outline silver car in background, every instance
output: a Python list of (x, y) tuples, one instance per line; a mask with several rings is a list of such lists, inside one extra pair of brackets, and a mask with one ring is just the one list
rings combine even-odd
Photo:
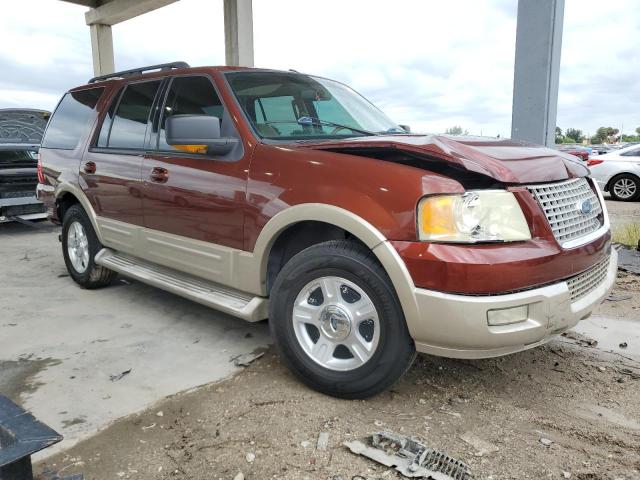
[(602, 155), (598, 155), (594, 156), (588, 160), (587, 164), (591, 171), (592, 176), (597, 182), (601, 189), (610, 193), (611, 197), (615, 200), (626, 201), (640, 200), (640, 145), (633, 145)]

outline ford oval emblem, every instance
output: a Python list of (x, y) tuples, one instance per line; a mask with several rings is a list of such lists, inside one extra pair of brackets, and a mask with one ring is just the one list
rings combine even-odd
[(583, 215), (585, 215), (589, 214), (592, 210), (592, 205), (590, 201), (591, 200), (583, 200), (585, 201), (578, 202), (576, 205), (576, 210)]

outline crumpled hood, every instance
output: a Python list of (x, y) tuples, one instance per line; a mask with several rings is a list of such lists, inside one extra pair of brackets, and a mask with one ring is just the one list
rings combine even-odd
[(343, 140), (333, 140), (302, 144), (301, 147), (333, 151), (347, 154), (375, 149), (396, 149), (420, 157), (452, 163), (470, 171), (485, 175), (507, 184), (521, 184), (560, 181), (589, 175), (589, 170), (572, 156), (553, 149), (525, 142), (507, 139), (496, 139), (435, 135), (387, 135), (389, 136), (360, 137)]

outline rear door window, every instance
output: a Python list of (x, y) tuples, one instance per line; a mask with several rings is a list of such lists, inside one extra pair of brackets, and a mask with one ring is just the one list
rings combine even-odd
[[(145, 139), (151, 107), (161, 82), (161, 80), (138, 83), (128, 85), (122, 95), (111, 122), (108, 115), (101, 129), (111, 129), (106, 136), (106, 144), (100, 146), (106, 146), (110, 148), (140, 150), (145, 148)], [(101, 131), (98, 142), (105, 138), (105, 134)]]
[(90, 127), (90, 121), (92, 113), (98, 101), (104, 90), (104, 87), (95, 88), (72, 92), (65, 94), (55, 111), (48, 125), (42, 144), (43, 148), (72, 150), (76, 148), (83, 137), (87, 134)]
[(165, 127), (166, 125), (166, 120), (169, 116), (181, 114), (215, 116), (221, 121), (224, 114), (224, 107), (210, 79), (203, 76), (195, 76), (191, 77), (177, 77), (173, 78), (167, 96), (160, 128), (158, 143), (159, 150), (171, 151), (177, 148), (167, 144)]

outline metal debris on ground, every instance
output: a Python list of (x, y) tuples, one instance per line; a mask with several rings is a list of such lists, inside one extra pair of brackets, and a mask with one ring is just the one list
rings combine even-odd
[(249, 365), (256, 360), (260, 358), (264, 355), (264, 351), (259, 353), (249, 353), (236, 355), (231, 357), (230, 359), (234, 364), (235, 366), (240, 367), (245, 367)]
[(561, 336), (575, 341), (575, 343), (582, 346), (595, 347), (598, 345), (598, 341), (596, 340), (581, 334), (574, 331), (568, 331), (561, 334)]
[(132, 369), (131, 368), (127, 370), (115, 375), (110, 375), (110, 379), (113, 383), (114, 382), (118, 381), (127, 375), (131, 373)]
[(618, 251), (618, 269), (624, 271), (635, 274), (640, 275), (640, 251), (634, 249), (626, 248), (619, 248)]
[(429, 478), (435, 480), (473, 480), (470, 468), (466, 464), (443, 453), (427, 447), (414, 438), (401, 435), (390, 432), (379, 432), (367, 438), (366, 443), (357, 440), (343, 443), (353, 453), (364, 456), (388, 467), (392, 467), (406, 477), (413, 478)]

